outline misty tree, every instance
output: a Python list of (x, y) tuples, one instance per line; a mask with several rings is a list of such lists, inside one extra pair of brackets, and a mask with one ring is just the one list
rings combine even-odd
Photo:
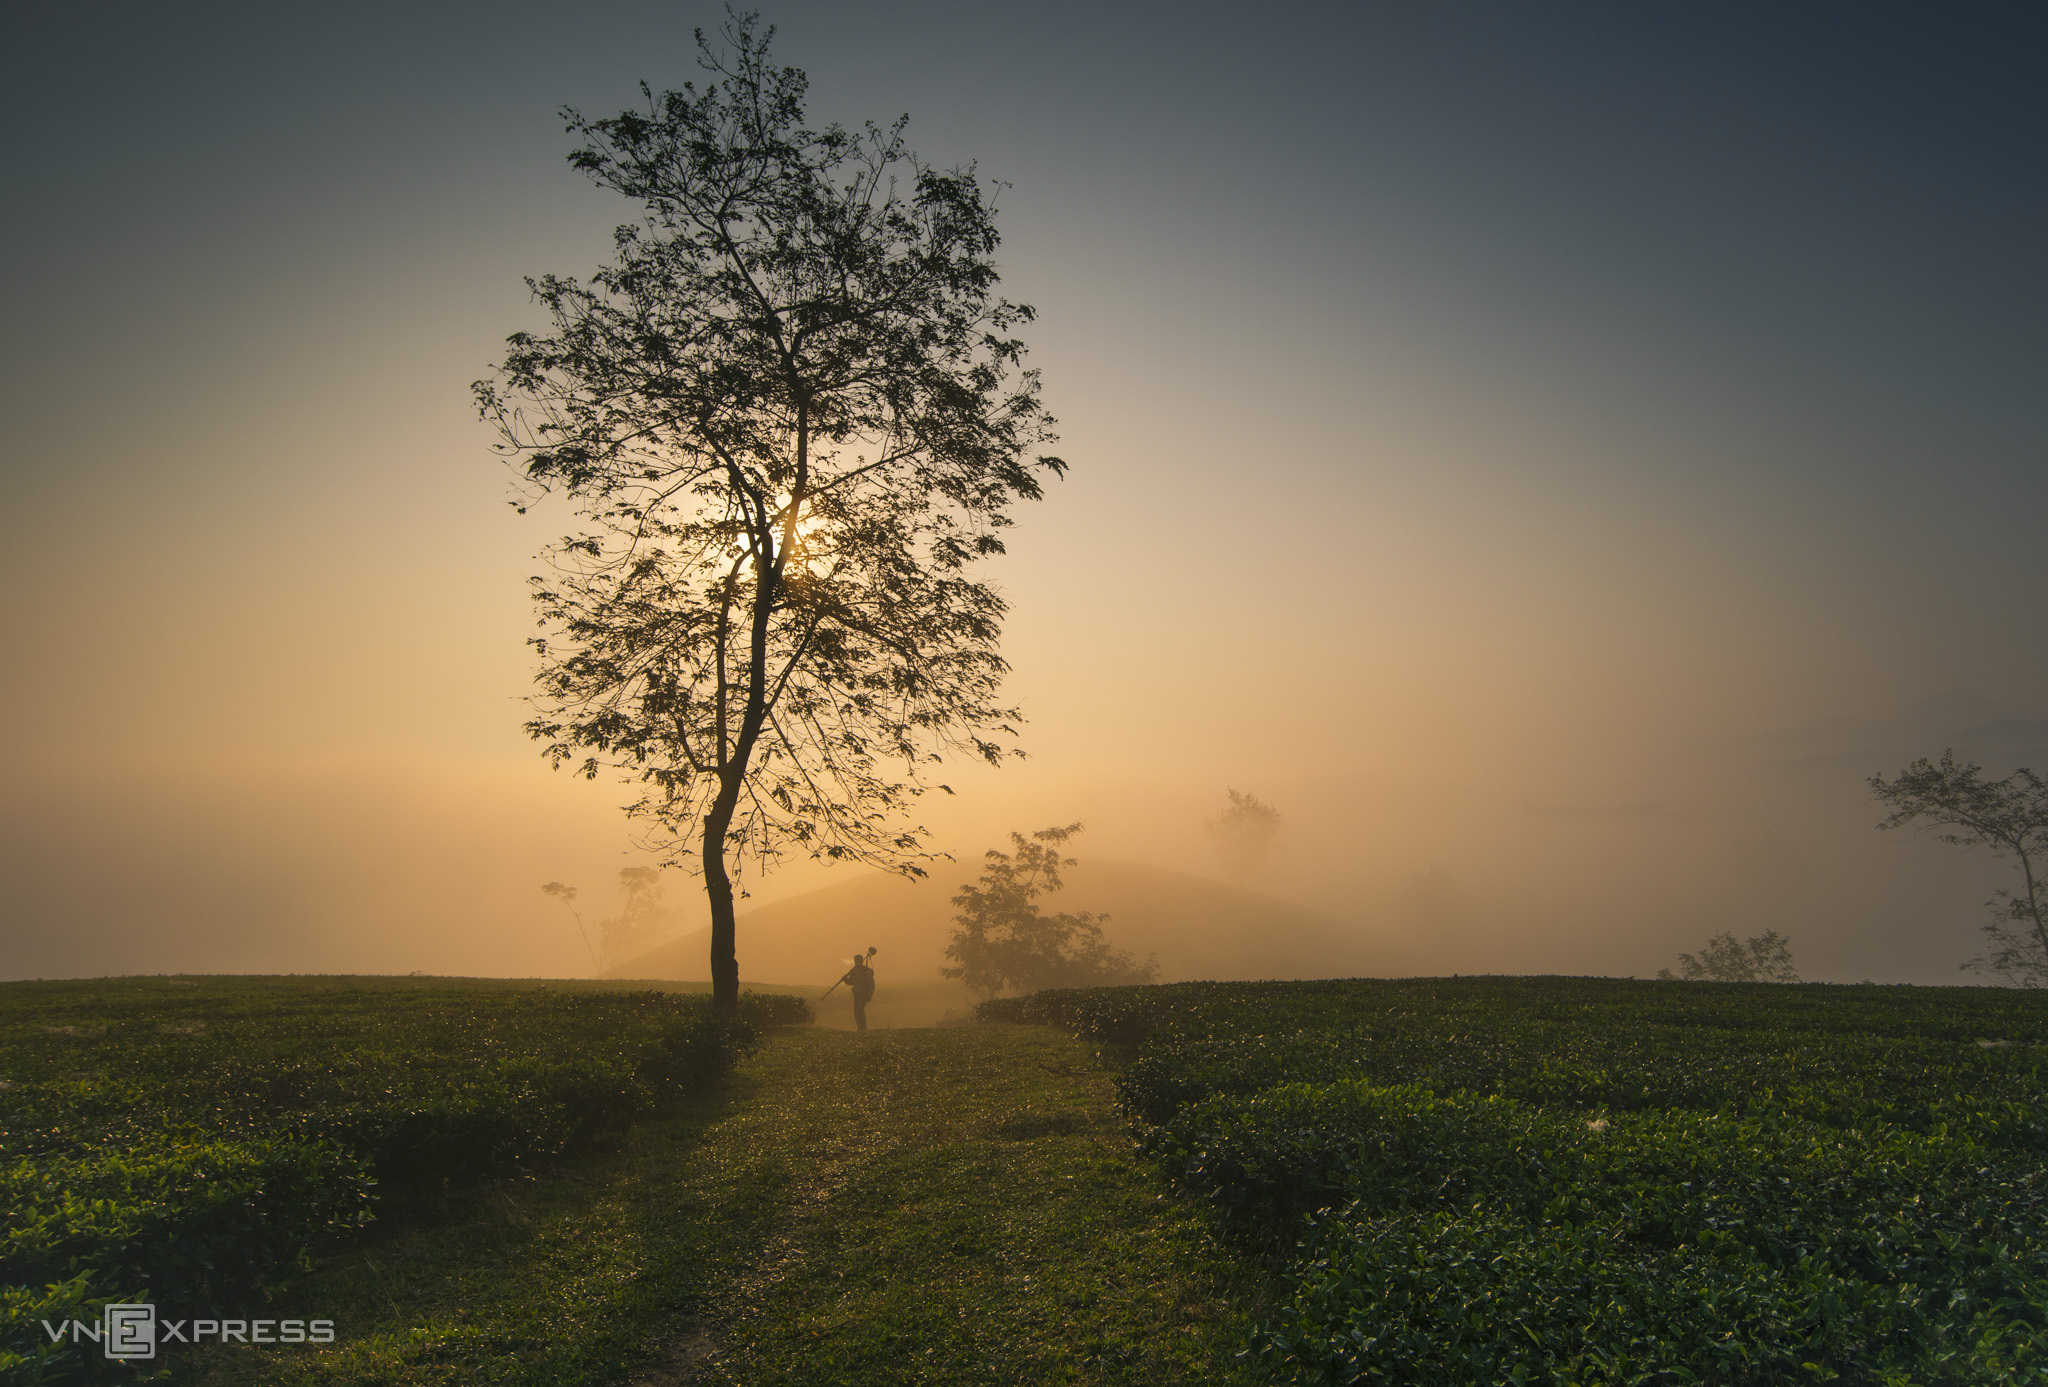
[(676, 915), (663, 907), (664, 890), (657, 867), (631, 866), (622, 868), (618, 874), (622, 901), (620, 911), (598, 922), (594, 940), (577, 907), (578, 887), (553, 880), (540, 887), (543, 893), (561, 902), (570, 914), (597, 970), (619, 963), (651, 939), (673, 927)]
[(1038, 898), (1062, 890), (1061, 870), (1078, 864), (1059, 850), (1083, 827), (1076, 823), (1037, 831), (1029, 837), (1012, 832), (1013, 852), (989, 849), (979, 884), (967, 885), (951, 901), (959, 910), (945, 956), (955, 961), (940, 971), (990, 999), (1010, 987), (1025, 993), (1055, 987), (1101, 986), (1152, 981), (1157, 975), (1156, 962), (1138, 963), (1130, 953), (1111, 948), (1102, 931), (1108, 916), (1089, 912), (1042, 913)]
[(1227, 859), (1233, 867), (1243, 870), (1254, 870), (1263, 864), (1277, 835), (1282, 819), (1280, 811), (1249, 793), (1227, 788), (1228, 806), (1207, 822), (1210, 831), (1222, 844)]
[(592, 960), (594, 970), (601, 971), (602, 967), (597, 947), (585, 926), (580, 913), (575, 904), (578, 894), (578, 888), (558, 881), (550, 881), (541, 886), (540, 891), (561, 903), (571, 916), (578, 936), (584, 942)]
[[(1682, 953), (1679, 957), (1680, 970), (1677, 976), (1689, 981), (1796, 983), (1801, 980), (1794, 966), (1788, 939), (1773, 929), (1739, 942), (1730, 931), (1713, 936), (1698, 955)], [(1658, 978), (1668, 980), (1675, 978), (1673, 972), (1667, 968), (1659, 971)]]
[(1868, 781), (1874, 796), (1892, 811), (1877, 827), (1888, 830), (1910, 824), (1936, 828), (1939, 841), (1967, 848), (1985, 846), (1997, 857), (2011, 856), (2020, 868), (2021, 890), (1999, 888), (1985, 906), (1991, 917), (1982, 927), (1991, 947), (1987, 954), (1962, 965), (1962, 969), (1996, 974), (2023, 988), (2048, 985), (2048, 882), (2042, 879), (2048, 864), (2048, 783), (2026, 767), (1998, 781), (1986, 780), (1978, 764), (1956, 762), (1951, 751), (1945, 750), (1938, 764), (1921, 757), (1890, 782), (1879, 774)]
[(675, 927), (676, 913), (663, 905), (664, 889), (659, 868), (644, 866), (629, 866), (620, 869), (618, 876), (622, 902), (618, 912), (602, 921), (598, 929), (601, 949), (608, 967), (617, 965)]
[(548, 549), (549, 572), (533, 581), (541, 624), (536, 715), (527, 725), (553, 762), (592, 777), (614, 767), (640, 788), (627, 812), (652, 825), (657, 850), (702, 872), (710, 908), (713, 993), (719, 1007), (736, 1006), (735, 878), (792, 850), (922, 875), (923, 832), (904, 817), (946, 754), (1001, 762), (1020, 716), (1000, 701), (1002, 597), (974, 575), (976, 562), (1000, 553), (1009, 509), (1066, 465), (1037, 451), (1055, 438), (1015, 330), (1033, 311), (998, 296), (993, 192), (971, 168), (935, 169), (906, 149), (903, 125), (808, 128), (803, 72), (769, 63), (770, 30), (750, 16), (729, 18), (719, 47), (697, 34), (706, 79), (604, 120), (565, 111), (577, 169), (638, 205), (637, 219), (614, 233), (614, 258), (586, 281), (550, 276), (528, 282), (551, 327), (512, 335), (500, 371), (474, 391), (521, 480), (521, 507), (558, 492), (574, 507), (580, 526)]

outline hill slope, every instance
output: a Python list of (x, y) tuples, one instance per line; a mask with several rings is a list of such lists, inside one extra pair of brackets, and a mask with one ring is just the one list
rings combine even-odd
[[(1274, 897), (1187, 873), (1100, 858), (1070, 869), (1049, 908), (1098, 911), (1110, 916), (1105, 932), (1114, 944), (1139, 956), (1156, 955), (1162, 981), (1386, 975), (1411, 971), (1404, 950), (1363, 930)], [(951, 897), (970, 868), (961, 863), (937, 882), (914, 883), (877, 873), (747, 911), (737, 921), (737, 953), (745, 975), (827, 983), (841, 975), (851, 954), (873, 946), (881, 952), (876, 964), (891, 979), (912, 983), (937, 979), (951, 927)], [(668, 942), (608, 972), (607, 977), (691, 980), (708, 978), (708, 928)]]

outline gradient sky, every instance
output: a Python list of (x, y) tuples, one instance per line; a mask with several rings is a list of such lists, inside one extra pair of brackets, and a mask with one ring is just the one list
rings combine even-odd
[[(1785, 928), (1809, 977), (1952, 982), (1997, 869), (1929, 843), (1875, 834), (1861, 781), (1992, 717), (2048, 717), (2048, 83), (2048, 13), (2037, 6), (1011, 6), (781, 5), (776, 57), (810, 72), (815, 121), (910, 118), (913, 148), (1002, 180), (1005, 290), (1041, 310), (1030, 338), (1074, 474), (1022, 517), (1000, 571), (1031, 763), (959, 783), (929, 822), (965, 858), (1017, 828), (1087, 818), (1089, 851), (1204, 869), (1202, 822), (1234, 784), (1290, 814), (1269, 889), (1378, 930), (1440, 939), (1445, 970), (1649, 972), (1719, 929)], [(552, 777), (521, 733), (531, 557), (568, 518), (515, 514), (466, 390), (533, 314), (521, 276), (593, 269), (629, 208), (566, 167), (560, 105), (600, 115), (695, 76), (690, 30), (719, 21), (711, 5), (229, 7), (82, 4), (17, 15), (6, 60), (0, 498), (11, 656), (0, 696), (0, 977), (159, 970), (571, 972), (581, 949), (537, 884), (579, 881), (601, 911), (610, 874), (634, 860), (617, 788)], [(764, 899), (834, 878), (808, 866), (759, 885)]]

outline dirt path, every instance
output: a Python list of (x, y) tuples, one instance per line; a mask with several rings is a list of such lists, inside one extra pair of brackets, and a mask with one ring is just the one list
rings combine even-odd
[(1255, 1365), (1238, 1357), (1261, 1285), (1217, 1251), (1194, 1212), (1138, 1164), (1094, 1055), (1067, 1037), (1038, 1027), (977, 1027), (849, 1033), (810, 1027), (778, 1033), (720, 1088), (634, 1130), (619, 1148), (455, 1198), (440, 1218), (386, 1224), (291, 1286), (275, 1313), (333, 1318), (339, 1335), (332, 1349), (224, 1344), (197, 1352), (180, 1374), (203, 1387), (697, 1387), (930, 1383), (947, 1387), (1258, 1382)]
[(1240, 1358), (1245, 1326), (1229, 1306), (1225, 1266), (1197, 1222), (1133, 1162), (1129, 1141), (1111, 1108), (1108, 1080), (1076, 1042), (1037, 1028), (977, 1027), (963, 1029), (785, 1033), (744, 1067), (734, 1105), (691, 1158), (698, 1195), (734, 1219), (731, 1234), (754, 1245), (704, 1303), (701, 1327), (675, 1341), (641, 1384), (1200, 1382), (1252, 1380)]

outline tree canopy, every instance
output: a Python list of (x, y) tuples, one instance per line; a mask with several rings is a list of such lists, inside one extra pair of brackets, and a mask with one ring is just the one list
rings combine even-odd
[(1987, 780), (1980, 765), (1956, 762), (1952, 750), (1945, 750), (1938, 764), (1922, 757), (1889, 782), (1880, 774), (1868, 781), (1874, 796), (1891, 810), (1879, 829), (1916, 825), (1934, 827), (1939, 841), (1963, 847), (1988, 847), (1996, 856), (2012, 856), (2021, 870), (2021, 891), (1999, 888), (1985, 905), (1992, 916), (1982, 927), (1991, 947), (1987, 954), (1962, 965), (1964, 969), (1996, 974), (2019, 986), (2048, 986), (2048, 885), (2042, 874), (2048, 866), (2048, 783), (2024, 766), (2001, 780)]
[(511, 335), (499, 371), (474, 390), (521, 482), (521, 508), (553, 493), (568, 499), (580, 524), (547, 550), (548, 571), (537, 578), (539, 689), (529, 730), (557, 766), (618, 769), (641, 788), (628, 812), (650, 822), (671, 859), (696, 854), (711, 905), (714, 996), (735, 1005), (734, 874), (793, 850), (921, 874), (922, 832), (902, 816), (948, 753), (1002, 761), (1020, 716), (1000, 699), (1002, 598), (973, 568), (1002, 549), (1012, 501), (1035, 498), (1065, 463), (1040, 451), (1055, 438), (1015, 329), (1034, 315), (997, 294), (994, 191), (971, 168), (935, 169), (906, 149), (904, 124), (807, 127), (804, 73), (769, 62), (770, 31), (743, 15), (698, 47), (707, 77), (604, 120), (565, 111), (577, 168), (639, 209), (614, 235), (613, 258), (586, 280), (550, 275), (527, 281), (550, 327)]
[(1012, 832), (1013, 852), (989, 849), (979, 884), (965, 885), (951, 903), (960, 908), (946, 956), (955, 962), (941, 969), (942, 975), (959, 980), (989, 999), (1010, 988), (1026, 992), (1058, 987), (1098, 986), (1152, 981), (1157, 975), (1156, 963), (1138, 963), (1130, 953), (1112, 948), (1102, 932), (1108, 916), (1084, 911), (1044, 915), (1037, 899), (1062, 889), (1061, 869), (1077, 865), (1077, 859), (1061, 856), (1061, 847), (1083, 828), (1081, 823), (1039, 830), (1029, 837)]

